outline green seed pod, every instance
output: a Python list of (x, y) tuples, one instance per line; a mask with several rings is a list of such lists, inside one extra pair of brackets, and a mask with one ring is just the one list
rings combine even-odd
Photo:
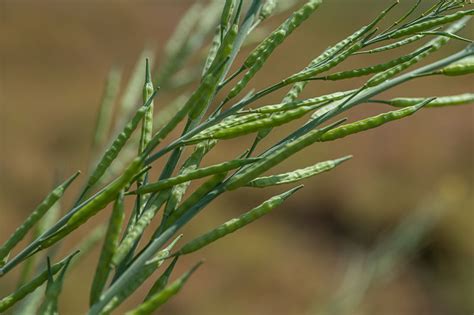
[(59, 262), (51, 266), (50, 270), (45, 269), (41, 272), (33, 279), (29, 282), (23, 285), (14, 292), (5, 297), (0, 300), (0, 312), (3, 312), (8, 309), (16, 303), (34, 291), (44, 283), (48, 280), (48, 275), (50, 274), (54, 275), (62, 269), (77, 252), (70, 255)]
[(73, 214), (62, 228), (55, 233), (42, 240), (40, 244), (40, 249), (47, 248), (66, 236), (72, 231), (76, 229), (101, 210), (107, 206), (107, 204), (116, 199), (122, 189), (130, 183), (130, 182), (140, 170), (143, 166), (143, 161), (141, 158), (137, 158), (131, 162), (129, 166), (122, 175), (109, 185), (91, 201), (83, 206), (80, 210)]
[(176, 239), (169, 244), (166, 248), (160, 251), (150, 260), (134, 275), (133, 280), (128, 282), (127, 285), (121, 288), (100, 312), (100, 314), (108, 314), (119, 305), (127, 298), (147, 280), (164, 262), (165, 258), (169, 256), (172, 249), (182, 236), (183, 235), (179, 235)]
[[(151, 101), (150, 105), (149, 105), (143, 118), (142, 127), (141, 137), (139, 147), (139, 153), (143, 152), (144, 149), (148, 143), (151, 139), (153, 131), (153, 101)], [(149, 99), (153, 97), (154, 89), (153, 84), (151, 80), (151, 72), (148, 58), (146, 59), (145, 82), (143, 89), (143, 103), (146, 104)]]
[(177, 220), (189, 209), (193, 206), (213, 189), (224, 180), (228, 173), (223, 173), (219, 173), (215, 175), (210, 179), (197, 188), (175, 211), (171, 213), (167, 221), (166, 220), (165, 228), (166, 228), (173, 224)]
[(76, 173), (60, 185), (55, 188), (52, 192), (47, 195), (45, 199), (41, 202), (24, 222), (21, 226), (18, 227), (15, 231), (9, 238), (0, 248), (0, 260), (4, 260), (10, 252), (25, 236), (32, 227), (46, 214), (48, 210), (52, 208), (57, 201), (62, 197), (65, 191), (69, 186), (77, 177), (81, 173), (76, 171)]
[(267, 154), (262, 155), (261, 160), (250, 166), (245, 168), (240, 172), (234, 175), (225, 185), (226, 190), (234, 190), (246, 184), (257, 177), (259, 175), (276, 165), (290, 156), (315, 142), (325, 133), (329, 130), (342, 123), (344, 119), (323, 128), (311, 131), (296, 139), (287, 141), (274, 150), (271, 151)]
[(372, 54), (386, 51), (398, 48), (399, 47), (410, 44), (423, 38), (427, 35), (425, 34), (419, 34), (412, 36), (394, 43), (383, 46), (373, 49), (365, 51), (356, 52), (355, 54)]
[(94, 186), (104, 174), (107, 170), (111, 164), (116, 158), (131, 136), (133, 132), (137, 127), (140, 122), (147, 112), (147, 111), (153, 100), (153, 98), (156, 94), (156, 90), (143, 106), (138, 109), (134, 116), (124, 128), (122, 132), (117, 135), (117, 136), (105, 153), (90, 176), (86, 185), (84, 192)]
[(207, 74), (216, 57), (218, 51), (221, 44), (221, 27), (218, 27), (215, 34), (214, 35), (209, 51), (207, 55), (201, 75), (203, 77)]
[[(445, 36), (440, 36), (435, 38), (422, 47), (417, 50), (421, 53), (407, 61), (375, 75), (370, 79), (367, 82), (365, 86), (372, 87), (380, 84), (384, 82), (398, 74), (406, 69), (422, 60), (432, 53), (438, 50), (449, 42), (450, 38)], [(460, 20), (450, 26), (446, 31), (452, 33), (456, 32), (463, 28), (466, 24), (469, 18), (468, 17)], [(420, 51), (425, 50), (422, 52)]]
[(94, 304), (98, 301), (107, 281), (110, 271), (111, 260), (119, 244), (120, 238), (120, 234), (125, 217), (124, 206), (124, 192), (122, 191), (117, 198), (110, 218), (105, 238), (91, 288), (90, 295), (90, 305)]
[(389, 34), (388, 38), (393, 39), (399, 38), (405, 36), (410, 35), (427, 30), (429, 30), (435, 27), (459, 20), (460, 19), (465, 16), (474, 15), (474, 9), (470, 9), (472, 10), (461, 11), (448, 15), (443, 16), (436, 18), (434, 18), (424, 22), (414, 24), (414, 25), (399, 29), (390, 34)]
[(417, 105), (404, 108), (399, 110), (393, 111), (364, 119), (359, 121), (341, 126), (333, 129), (322, 135), (318, 141), (324, 142), (327, 141), (331, 141), (351, 135), (360, 132), (375, 128), (380, 126), (391, 121), (397, 120), (411, 115), (430, 102), (435, 98), (424, 100), (424, 101)]
[(53, 280), (53, 275), (52, 275), (50, 262), (48, 256), (48, 271), (49, 277), (44, 300), (42, 304), (39, 309), (38, 314), (43, 315), (58, 315), (58, 299), (61, 292), (64, 280), (65, 273), (71, 260), (74, 256), (70, 256), (62, 268), (56, 280)]
[(357, 69), (346, 71), (339, 72), (320, 78), (326, 80), (331, 80), (333, 81), (346, 79), (363, 76), (374, 73), (378, 73), (384, 71), (400, 64), (408, 61), (424, 52), (431, 47), (426, 47), (404, 56), (392, 60), (386, 63), (376, 65)]
[(122, 241), (119, 245), (114, 252), (112, 257), (110, 257), (110, 263), (114, 266), (119, 266), (124, 260), (133, 248), (143, 234), (145, 230), (149, 225), (159, 210), (169, 197), (169, 190), (162, 193), (154, 196), (149, 202), (151, 206), (147, 206), (143, 212), (135, 223), (126, 233)]
[(437, 73), (449, 76), (458, 76), (463, 75), (470, 74), (474, 73), (474, 56), (472, 56), (463, 59), (448, 66), (434, 73)]
[(222, 12), (220, 24), (220, 30), (223, 34), (224, 33), (226, 29), (227, 29), (232, 18), (233, 13), (236, 6), (236, 0), (226, 0)]
[(197, 264), (182, 276), (171, 284), (162, 290), (158, 292), (151, 297), (145, 302), (138, 307), (133, 310), (126, 313), (126, 315), (142, 315), (153, 314), (155, 310), (168, 301), (172, 297), (178, 293), (192, 274), (203, 262), (200, 262)]
[[(438, 97), (424, 107), (428, 108), (448, 106), (465, 105), (465, 104), (474, 103), (474, 93), (466, 93), (464, 94)], [(395, 98), (386, 102), (380, 101), (396, 107), (406, 107), (415, 105), (428, 99), (426, 98)]]
[(175, 177), (166, 179), (140, 187), (136, 192), (138, 194), (142, 194), (146, 193), (155, 192), (166, 189), (170, 188), (178, 184), (220, 173), (227, 172), (234, 169), (239, 168), (245, 165), (256, 162), (259, 159), (255, 159), (237, 159), (206, 167), (201, 168), (188, 172), (189, 173), (179, 175)]
[(179, 257), (180, 256), (176, 256), (170, 264), (165, 271), (157, 280), (153, 285), (152, 287), (145, 298), (144, 301), (145, 302), (155, 295), (157, 293), (163, 290), (166, 286), (168, 284), (169, 278), (174, 268)]
[(286, 184), (296, 182), (319, 174), (333, 169), (334, 168), (345, 161), (352, 158), (352, 156), (348, 156), (333, 160), (324, 161), (308, 167), (281, 174), (257, 178), (248, 183), (246, 186), (255, 187), (261, 188), (270, 186)]
[(223, 224), (191, 241), (185, 245), (173, 255), (184, 255), (198, 250), (223, 237), (245, 226), (267, 214), (276, 207), (283, 203), (285, 200), (302, 187), (301, 185), (282, 194), (273, 197), (263, 203), (257, 207), (247, 212), (236, 218), (231, 219)]

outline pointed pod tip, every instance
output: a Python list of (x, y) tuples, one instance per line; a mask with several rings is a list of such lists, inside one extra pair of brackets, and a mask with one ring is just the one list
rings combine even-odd
[(79, 169), (78, 171), (68, 178), (62, 185), (62, 186), (64, 189), (68, 188), (68, 187), (81, 173), (81, 172)]
[(353, 155), (349, 155), (333, 160), (336, 166), (344, 162), (353, 158)]
[(429, 98), (421, 102), (420, 103), (413, 106), (414, 112), (418, 111), (418, 110), (427, 105), (436, 99), (438, 97), (432, 97), (430, 98)]
[(145, 58), (145, 83), (151, 83), (151, 74), (149, 58)]
[(280, 197), (284, 200), (285, 200), (295, 193), (297, 191), (304, 187), (304, 185), (302, 184), (300, 185), (295, 187), (281, 194)]

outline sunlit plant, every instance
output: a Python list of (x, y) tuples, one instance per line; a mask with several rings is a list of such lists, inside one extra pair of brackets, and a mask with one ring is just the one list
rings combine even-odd
[[(384, 28), (380, 25), (399, 1), (393, 3), (370, 22), (339, 42), (333, 43), (306, 66), (258, 91), (248, 90), (249, 84), (275, 50), (323, 4), (321, 0), (307, 0), (273, 31), (260, 38), (264, 20), (289, 8), (296, 1), (258, 0), (215, 0), (205, 4), (198, 2), (190, 7), (164, 49), (164, 58), (152, 72), (152, 52), (144, 51), (120, 99), (117, 122), (112, 126), (112, 111), (119, 92), (120, 72), (114, 68), (109, 75), (98, 117), (93, 147), (98, 155), (74, 204), (70, 206), (62, 217), (58, 218), (58, 203), (65, 191), (80, 174), (75, 174), (52, 191), (0, 248), (0, 277), (23, 265), (20, 285), (17, 290), (0, 300), (0, 311), (7, 310), (26, 297), (32, 300), (17, 307), (44, 314), (56, 314), (63, 282), (67, 277), (67, 268), (78, 259), (76, 249), (68, 256), (54, 263), (54, 249), (70, 234), (109, 205), (114, 204), (107, 227), (98, 234), (104, 241), (90, 291), (89, 314), (106, 314), (111, 312), (156, 273), (160, 273), (143, 302), (127, 314), (150, 314), (179, 292), (199, 263), (174, 281), (169, 281), (179, 257), (194, 252), (266, 215), (302, 187), (298, 185), (266, 201), (238, 217), (232, 219), (181, 246), (179, 231), (221, 194), (243, 187), (263, 187), (291, 184), (333, 169), (352, 157), (340, 157), (281, 174), (263, 174), (305, 147), (350, 136), (417, 113), (422, 109), (466, 104), (474, 102), (474, 92), (451, 96), (381, 99), (379, 94), (407, 82), (439, 75), (450, 76), (468, 75), (474, 73), (474, 44), (457, 33), (467, 25), (474, 10), (466, 8), (467, 0), (440, 0), (420, 14), (421, 0), (415, 1), (410, 10)], [(254, 141), (235, 159), (204, 167), (199, 165), (219, 142), (255, 133)], [(379, 57), (380, 63), (361, 68), (335, 72), (331, 70), (358, 54), (375, 54), (422, 42), (413, 52), (390, 59)], [(365, 83), (350, 90), (300, 99), (300, 95), (309, 82), (342, 80), (367, 76)], [(353, 122), (338, 116), (356, 106), (369, 102), (403, 108)], [(255, 154), (255, 150), (272, 130), (303, 117), (307, 120), (284, 138)], [(458, 52), (418, 68), (412, 68), (450, 42), (459, 42), (467, 46)], [(189, 96), (182, 95), (169, 104), (162, 104), (158, 96), (162, 92), (189, 86), (196, 83)], [(284, 89), (289, 89), (280, 103), (256, 106), (256, 101), (265, 101), (265, 96)], [(243, 47), (253, 45), (257, 39), (258, 43), (240, 65), (235, 59)], [(191, 56), (202, 56), (203, 48), (208, 51), (199, 68), (186, 65)], [(150, 178), (150, 170), (158, 159), (165, 162), (158, 179)], [(32, 230), (33, 240), (17, 253), (14, 248)], [(153, 221), (162, 220), (148, 240), (143, 237)], [(200, 179), (206, 180), (184, 199), (191, 182)], [(31, 298), (39, 287), (45, 287), (44, 299)], [(48, 256), (48, 264), (34, 259), (44, 253)], [(174, 139), (167, 139), (177, 128), (182, 134)], [(125, 207), (125, 199), (134, 199), (132, 208)], [(35, 264), (40, 266), (36, 275), (32, 275)], [(162, 271), (157, 271), (163, 263), (169, 266)], [(192, 152), (185, 158), (184, 150)]]

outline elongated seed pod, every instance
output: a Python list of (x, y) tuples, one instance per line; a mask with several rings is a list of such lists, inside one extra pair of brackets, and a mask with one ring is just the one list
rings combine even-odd
[(137, 289), (163, 264), (165, 258), (169, 256), (172, 249), (182, 236), (183, 235), (179, 235), (176, 239), (171, 242), (167, 247), (160, 251), (151, 259), (139, 270), (134, 274), (133, 280), (128, 282), (126, 286), (122, 287), (114, 296), (112, 300), (108, 303), (105, 306), (100, 312), (100, 314), (108, 314), (125, 300), (129, 296)]
[(331, 81), (353, 78), (367, 75), (369, 74), (381, 72), (408, 61), (417, 56), (421, 54), (431, 47), (425, 47), (425, 48), (415, 51), (411, 53), (392, 60), (386, 63), (376, 65), (347, 71), (343, 71), (328, 75), (321, 78), (321, 79), (326, 80), (333, 80)]
[(14, 292), (8, 295), (0, 300), (0, 312), (3, 312), (9, 308), (35, 290), (48, 280), (49, 272), (53, 275), (60, 271), (64, 267), (71, 257), (77, 253), (73, 253), (59, 262), (51, 266), (50, 272), (46, 269), (40, 272), (37, 276), (27, 283), (23, 285)]
[(155, 295), (157, 293), (163, 290), (166, 286), (168, 282), (172, 272), (173, 271), (179, 257), (180, 256), (176, 256), (167, 268), (163, 273), (157, 280), (147, 294), (147, 295), (144, 300), (144, 302), (145, 302)]
[[(321, 105), (313, 105), (311, 106), (302, 106), (295, 109), (277, 113), (270, 117), (264, 118), (247, 123), (224, 129), (219, 130), (209, 135), (209, 138), (214, 139), (228, 139), (233, 138), (258, 131), (262, 129), (270, 128), (274, 127), (279, 126), (292, 121), (296, 119), (300, 118), (311, 111), (320, 106)], [(198, 142), (204, 140), (198, 134), (196, 137), (189, 140), (189, 143)]]
[(298, 138), (284, 143), (274, 150), (269, 153), (262, 156), (262, 160), (251, 165), (232, 177), (225, 185), (226, 190), (234, 190), (246, 184), (257, 177), (259, 175), (276, 165), (290, 156), (315, 142), (325, 133), (329, 130), (342, 123), (345, 120), (341, 120), (328, 126), (315, 130), (313, 130)]
[(228, 27), (233, 15), (236, 4), (236, 0), (225, 0), (224, 8), (223, 8), (221, 16), (220, 27), (220, 32), (224, 33)]
[(193, 272), (195, 272), (202, 263), (203, 262), (199, 262), (187, 272), (182, 276), (171, 284), (162, 290), (158, 292), (151, 297), (145, 302), (138, 307), (126, 313), (126, 315), (146, 315), (151, 314), (157, 309), (180, 291)]
[(183, 246), (180, 250), (175, 253), (175, 255), (184, 255), (198, 250), (223, 237), (245, 226), (267, 214), (276, 207), (283, 203), (285, 200), (302, 187), (301, 185), (282, 194), (274, 196), (255, 208), (247, 212), (236, 218), (234, 218), (226, 222), (212, 230), (202, 235)]
[(21, 226), (18, 227), (4, 244), (0, 248), (0, 260), (4, 260), (4, 258), (8, 256), (9, 252), (21, 241), (32, 227), (45, 215), (48, 210), (52, 208), (57, 201), (62, 197), (65, 191), (69, 186), (77, 177), (81, 172), (77, 172), (64, 182), (58, 186), (50, 193), (46, 197), (35, 209), (24, 222)]
[(151, 104), (156, 93), (156, 90), (143, 106), (138, 109), (134, 116), (129, 122), (117, 136), (98, 163), (96, 167), (90, 176), (85, 187), (84, 191), (86, 191), (95, 185), (104, 174), (107, 170), (111, 164), (116, 158), (131, 136), (133, 132), (136, 128), (147, 112), (148, 108)]
[(412, 36), (394, 43), (386, 45), (373, 49), (365, 51), (360, 51), (353, 54), (372, 54), (386, 51), (398, 48), (402, 46), (404, 46), (419, 40), (425, 37), (427, 35), (425, 34), (419, 34)]
[(431, 29), (435, 27), (459, 20), (460, 19), (465, 16), (474, 15), (474, 9), (470, 9), (472, 10), (460, 11), (449, 15), (441, 16), (443, 17), (434, 18), (424, 22), (414, 24), (414, 25), (399, 29), (390, 34), (389, 34), (388, 38), (393, 39), (399, 38), (405, 36), (410, 35), (427, 30)]
[(53, 276), (51, 272), (51, 268), (48, 256), (48, 267), (49, 279), (46, 290), (45, 294), (45, 298), (43, 302), (39, 309), (38, 314), (43, 315), (58, 315), (58, 299), (62, 289), (65, 274), (68, 267), (73, 256), (70, 256), (65, 263), (60, 272), (56, 280), (53, 280)]
[[(139, 145), (139, 153), (143, 152), (144, 149), (148, 143), (151, 139), (153, 130), (153, 100), (149, 105), (143, 118), (141, 134), (141, 137)], [(145, 77), (145, 83), (143, 89), (143, 103), (146, 104), (149, 99), (153, 97), (154, 89), (151, 77), (151, 72), (148, 58), (146, 60)]]
[[(444, 96), (438, 97), (429, 103), (424, 107), (428, 108), (448, 106), (465, 105), (465, 104), (474, 103), (474, 93), (465, 93), (460, 95)], [(395, 98), (388, 101), (383, 101), (383, 103), (386, 103), (392, 106), (399, 107), (403, 107), (412, 106), (424, 101), (428, 98)]]
[(422, 101), (420, 104), (413, 106), (407, 107), (402, 109), (381, 114), (376, 116), (371, 117), (352, 123), (340, 126), (329, 131), (321, 136), (319, 140), (323, 142), (327, 141), (331, 141), (348, 136), (349, 135), (364, 131), (378, 127), (388, 122), (404, 118), (413, 114), (421, 108), (433, 100), (433, 98)]
[(111, 215), (110, 217), (108, 226), (98, 263), (94, 277), (90, 293), (90, 305), (94, 304), (98, 301), (107, 281), (110, 272), (111, 260), (118, 247), (120, 238), (120, 234), (125, 217), (124, 206), (124, 192), (122, 191), (117, 198)]
[(129, 184), (129, 183), (141, 169), (143, 165), (143, 160), (140, 158), (135, 158), (130, 164), (123, 174), (108, 186), (90, 202), (70, 217), (65, 226), (52, 235), (43, 240), (41, 240), (40, 249), (51, 246), (77, 228), (105, 207), (112, 201), (116, 199), (122, 189)]
[(197, 169), (189, 172), (185, 174), (179, 175), (175, 177), (163, 180), (140, 187), (135, 193), (141, 194), (159, 191), (170, 188), (178, 184), (192, 180), (201, 178), (220, 173), (226, 172), (243, 166), (249, 164), (256, 162), (258, 159), (251, 158), (253, 159), (239, 159), (233, 160), (210, 166)]
[(338, 92), (334, 93), (316, 97), (298, 101), (285, 102), (278, 104), (272, 105), (268, 105), (258, 108), (247, 111), (253, 113), (260, 113), (264, 114), (280, 112), (294, 109), (302, 106), (306, 106), (318, 104), (321, 104), (322, 107), (326, 105), (322, 105), (330, 101), (334, 101), (339, 100), (354, 93), (357, 90), (348, 90), (350, 91)]
[(440, 70), (435, 72), (435, 73), (450, 76), (458, 76), (463, 75), (470, 74), (474, 73), (474, 56), (472, 56), (463, 59), (448, 66)]
[(166, 201), (170, 194), (169, 190), (150, 198), (154, 198), (149, 201), (150, 205), (151, 206), (147, 206), (143, 212), (133, 226), (128, 230), (119, 246), (115, 250), (112, 257), (110, 257), (110, 263), (114, 266), (119, 266), (124, 260), (140, 238), (156, 214)]
[(201, 75), (203, 77), (207, 74), (212, 64), (216, 57), (218, 51), (221, 44), (221, 26), (220, 26), (216, 29), (216, 33), (215, 33), (209, 49), (209, 51), (206, 58)]
[(171, 213), (167, 221), (166, 220), (165, 228), (170, 226), (177, 220), (189, 209), (193, 206), (226, 178), (227, 173), (218, 173), (212, 177), (207, 181), (200, 186), (180, 205), (175, 211)]
[(352, 156), (347, 156), (342, 158), (320, 162), (311, 166), (301, 169), (296, 170), (289, 172), (276, 175), (261, 177), (255, 179), (248, 183), (246, 186), (262, 188), (265, 187), (277, 185), (287, 184), (299, 181), (303, 179), (311, 177), (327, 171), (331, 170), (340, 164), (352, 158)]
[(213, 125), (199, 133), (202, 138), (208, 137), (212, 134), (219, 130), (225, 129), (229, 128), (261, 119), (269, 117), (269, 115), (257, 113), (253, 113), (253, 109), (252, 112), (244, 115), (239, 114), (230, 116), (226, 118), (217, 124)]
[[(418, 51), (425, 50), (409, 60), (391, 68), (375, 75), (370, 79), (366, 82), (365, 86), (372, 87), (380, 84), (384, 82), (413, 65), (419, 62), (425, 58), (432, 53), (438, 50), (449, 42), (450, 38), (443, 36), (439, 36), (430, 41), (425, 45), (417, 50)], [(464, 27), (469, 19), (469, 17), (465, 17), (450, 26), (446, 31), (451, 33), (455, 33)], [(429, 47), (429, 49), (425, 48)]]
[(248, 83), (262, 67), (265, 62), (277, 47), (298, 27), (319, 7), (323, 0), (310, 0), (296, 11), (282, 24), (258, 45), (245, 60), (242, 67), (244, 69), (249, 69), (242, 79), (232, 88), (225, 100), (226, 102), (236, 96), (245, 88)]

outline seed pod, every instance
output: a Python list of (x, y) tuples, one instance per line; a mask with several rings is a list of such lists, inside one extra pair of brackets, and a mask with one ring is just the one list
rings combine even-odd
[(125, 217), (124, 206), (124, 192), (122, 191), (116, 200), (109, 222), (102, 249), (92, 284), (92, 287), (90, 293), (90, 305), (94, 304), (98, 301), (107, 281), (108, 276), (110, 272), (110, 267), (112, 258), (119, 244), (120, 234)]
[(221, 26), (217, 28), (210, 46), (209, 51), (207, 55), (201, 75), (203, 77), (207, 74), (212, 64), (216, 57), (218, 51), (221, 44)]
[(120, 266), (120, 265), (134, 247), (159, 210), (166, 201), (170, 194), (168, 190), (157, 195), (150, 197), (152, 198), (149, 202), (150, 206), (147, 206), (133, 226), (130, 226), (130, 229), (126, 233), (121, 243), (116, 249), (113, 254), (110, 258), (110, 264), (114, 266)]
[(220, 25), (220, 30), (223, 34), (228, 27), (233, 15), (236, 4), (236, 0), (226, 0), (222, 11)]
[[(214, 139), (228, 139), (251, 133), (263, 129), (279, 126), (299, 118), (310, 112), (321, 105), (313, 105), (311, 106), (301, 106), (292, 110), (290, 110), (274, 114), (270, 117), (264, 118), (247, 123), (224, 129), (219, 130), (209, 135), (209, 138)], [(198, 142), (204, 140), (198, 134), (195, 138), (191, 138), (188, 143)]]
[(392, 60), (386, 63), (376, 65), (357, 69), (346, 71), (339, 72), (320, 78), (326, 80), (331, 80), (333, 81), (346, 79), (363, 76), (374, 73), (378, 73), (384, 71), (400, 64), (406, 62), (428, 50), (431, 47), (427, 47), (414, 51), (414, 52)]
[(229, 171), (257, 161), (259, 159), (237, 159), (206, 167), (200, 168), (185, 174), (179, 175), (175, 177), (166, 179), (153, 183), (143, 186), (136, 191), (137, 194), (141, 194), (159, 191), (170, 188), (178, 184), (192, 180), (201, 178)]
[[(143, 118), (142, 127), (141, 137), (139, 147), (139, 153), (143, 152), (144, 149), (150, 140), (152, 136), (153, 128), (153, 100), (148, 107), (145, 114)], [(146, 104), (149, 99), (153, 97), (154, 89), (153, 84), (151, 80), (151, 72), (148, 58), (146, 59), (145, 82), (143, 89), (143, 103)]]
[(157, 293), (163, 290), (166, 286), (169, 280), (169, 278), (174, 268), (179, 257), (180, 256), (176, 256), (170, 264), (165, 271), (157, 280), (153, 285), (152, 287), (145, 298), (144, 301), (145, 302), (155, 295)]
[(141, 158), (137, 158), (131, 162), (129, 166), (120, 177), (110, 184), (99, 194), (91, 201), (83, 206), (80, 210), (73, 214), (62, 228), (55, 233), (40, 241), (40, 250), (51, 246), (77, 228), (105, 207), (113, 200), (116, 199), (121, 190), (134, 178), (137, 172), (139, 172), (143, 165), (143, 161)]
[(211, 178), (196, 189), (175, 211), (171, 213), (164, 226), (166, 228), (173, 224), (177, 220), (189, 209), (193, 206), (213, 189), (224, 180), (228, 173), (218, 173)]
[(270, 16), (271, 16), (277, 6), (278, 2), (278, 0), (266, 0), (262, 6), (262, 7), (259, 14), (259, 20), (262, 21), (266, 19)]
[[(451, 106), (468, 104), (474, 102), (474, 93), (466, 93), (464, 94), (438, 97), (425, 106), (427, 108), (447, 106)], [(428, 99), (426, 98), (395, 98), (389, 101), (380, 101), (396, 107), (406, 107), (415, 105)]]
[(81, 173), (76, 171), (76, 173), (60, 185), (56, 187), (53, 191), (46, 196), (46, 197), (35, 209), (24, 222), (21, 226), (18, 227), (15, 231), (9, 238), (0, 248), (0, 261), (5, 259), (13, 248), (21, 241), (32, 227), (46, 214), (48, 210), (52, 208), (57, 201), (62, 197), (65, 191), (69, 186), (77, 177)]
[(365, 51), (361, 51), (353, 54), (372, 54), (389, 50), (395, 49), (402, 46), (410, 44), (423, 38), (427, 35), (425, 34), (418, 34), (413, 36), (412, 36), (394, 43), (383, 46), (373, 49)]
[(261, 188), (270, 186), (286, 184), (296, 182), (319, 174), (333, 169), (334, 168), (345, 161), (352, 158), (352, 156), (347, 156), (342, 158), (320, 162), (314, 165), (301, 169), (296, 170), (286, 173), (275, 175), (257, 178), (248, 183), (246, 186), (255, 187)]
[(58, 314), (58, 299), (61, 292), (64, 280), (65, 273), (71, 260), (74, 256), (70, 256), (62, 268), (56, 280), (53, 280), (53, 276), (51, 270), (50, 261), (48, 256), (47, 262), (49, 278), (43, 303), (40, 307), (38, 314), (45, 315), (54, 315)]
[(331, 141), (348, 136), (349, 135), (364, 131), (378, 127), (388, 122), (404, 118), (413, 114), (421, 108), (433, 100), (435, 98), (431, 98), (423, 101), (419, 104), (412, 106), (371, 117), (352, 123), (340, 126), (329, 131), (320, 137), (319, 141)]
[(185, 245), (173, 255), (184, 255), (198, 250), (223, 237), (245, 226), (267, 214), (276, 207), (283, 203), (284, 201), (303, 186), (299, 186), (282, 194), (272, 197), (257, 207), (247, 212), (236, 218), (231, 219), (223, 224), (191, 241)]
[(342, 120), (320, 129), (311, 131), (296, 139), (287, 141), (274, 150), (270, 151), (262, 156), (262, 159), (254, 164), (245, 168), (240, 172), (234, 175), (225, 185), (226, 190), (233, 190), (246, 184), (257, 177), (257, 176), (273, 167), (290, 156), (315, 142), (325, 133), (329, 130), (342, 123), (345, 120)]
[(180, 291), (186, 282), (192, 274), (203, 262), (199, 262), (187, 272), (182, 276), (171, 284), (162, 290), (158, 292), (151, 297), (145, 302), (138, 307), (133, 310), (126, 313), (126, 315), (143, 315), (152, 314), (157, 309)]
[(39, 287), (46, 281), (48, 280), (48, 275), (51, 274), (53, 275), (60, 271), (77, 252), (70, 255), (59, 262), (51, 266), (49, 271), (46, 269), (41, 272), (33, 279), (29, 282), (23, 285), (14, 292), (5, 297), (0, 300), (0, 312), (3, 312), (8, 309), (16, 303), (21, 300), (29, 294), (34, 291)]
[(436, 18), (431, 19), (427, 21), (415, 24), (395, 31), (388, 36), (388, 38), (393, 39), (399, 38), (405, 36), (410, 35), (427, 30), (431, 29), (435, 27), (459, 20), (460, 19), (465, 16), (474, 15), (474, 9), (470, 9), (472, 10), (461, 11), (448, 15), (443, 16)]
[[(370, 79), (367, 82), (365, 86), (372, 87), (380, 84), (384, 82), (413, 65), (419, 62), (432, 53), (438, 50), (443, 46), (449, 42), (450, 38), (444, 36), (440, 36), (435, 38), (422, 47), (417, 50), (418, 51), (425, 50), (409, 60), (391, 68), (375, 75)], [(458, 31), (463, 28), (466, 24), (469, 18), (466, 17), (451, 25), (447, 30), (447, 32), (454, 33)]]
[(111, 164), (116, 158), (131, 136), (133, 132), (137, 127), (140, 122), (147, 112), (148, 108), (151, 104), (156, 93), (156, 90), (143, 106), (138, 109), (134, 116), (124, 128), (122, 132), (117, 135), (117, 136), (105, 153), (90, 176), (87, 183), (85, 188), (83, 194), (89, 189), (95, 185), (104, 174), (107, 170)]
[(472, 56), (463, 59), (448, 66), (434, 73), (439, 74), (441, 74), (449, 76), (458, 76), (463, 75), (470, 74), (474, 73), (474, 56)]
[(107, 304), (100, 312), (100, 314), (108, 314), (119, 305), (146, 281), (163, 263), (165, 258), (169, 256), (172, 249), (182, 236), (183, 235), (179, 235), (176, 239), (169, 244), (166, 248), (160, 251), (150, 260), (138, 271), (134, 275), (133, 279), (127, 283), (127, 286), (122, 287)]

